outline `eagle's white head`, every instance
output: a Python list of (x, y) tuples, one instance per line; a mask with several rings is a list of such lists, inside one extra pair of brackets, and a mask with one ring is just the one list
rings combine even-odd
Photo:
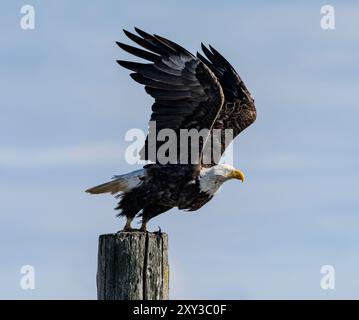
[(200, 190), (207, 193), (212, 195), (218, 191), (222, 184), (226, 181), (230, 179), (236, 179), (241, 180), (243, 183), (245, 178), (243, 171), (237, 169), (230, 165), (226, 164), (222, 164), (207, 168), (202, 168), (201, 170), (199, 179), (200, 183)]

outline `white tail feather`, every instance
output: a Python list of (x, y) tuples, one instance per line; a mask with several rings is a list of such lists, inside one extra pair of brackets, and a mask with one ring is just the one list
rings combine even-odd
[(86, 192), (93, 194), (100, 194), (107, 193), (116, 194), (122, 192), (126, 193), (130, 191), (141, 183), (141, 179), (140, 178), (144, 176), (144, 170), (142, 169), (140, 170), (134, 171), (130, 173), (122, 175), (114, 176), (112, 181), (102, 184), (86, 190)]

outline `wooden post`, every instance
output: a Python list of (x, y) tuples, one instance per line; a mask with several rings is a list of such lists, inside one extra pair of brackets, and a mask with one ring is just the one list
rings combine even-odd
[(166, 234), (149, 233), (139, 232), (121, 232), (114, 234), (106, 234), (99, 237), (98, 261), (97, 282), (97, 292), (98, 300), (167, 300), (169, 297), (169, 276), (168, 253), (168, 238)]

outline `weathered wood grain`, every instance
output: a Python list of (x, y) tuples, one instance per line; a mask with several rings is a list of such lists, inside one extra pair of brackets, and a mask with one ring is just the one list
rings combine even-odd
[(168, 238), (166, 234), (149, 233), (139, 232), (120, 232), (115, 234), (111, 234), (101, 235), (99, 239), (97, 280), (97, 295), (99, 300), (167, 300), (169, 297), (169, 276), (168, 253)]

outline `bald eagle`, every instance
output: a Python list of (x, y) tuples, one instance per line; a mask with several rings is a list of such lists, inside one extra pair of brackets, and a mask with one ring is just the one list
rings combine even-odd
[[(207, 47), (202, 44), (202, 50), (206, 58), (199, 53), (195, 56), (176, 43), (158, 35), (151, 35), (135, 27), (136, 34), (123, 30), (127, 37), (141, 47), (140, 48), (117, 42), (118, 46), (127, 52), (151, 63), (141, 63), (118, 60), (117, 62), (123, 67), (133, 71), (130, 75), (135, 81), (145, 86), (145, 91), (155, 99), (152, 109), (151, 121), (156, 122), (156, 132), (162, 129), (171, 129), (177, 132), (182, 129), (207, 130), (210, 137), (215, 129), (232, 129), (233, 139), (256, 120), (256, 110), (254, 101), (240, 77), (228, 61), (216, 50), (211, 46)], [(111, 181), (86, 190), (92, 194), (110, 193), (120, 198), (117, 208), (120, 216), (128, 218), (123, 231), (133, 231), (131, 224), (135, 216), (142, 217), (141, 231), (146, 231), (147, 222), (152, 218), (175, 207), (181, 210), (196, 211), (211, 199), (225, 181), (232, 179), (244, 180), (244, 173), (230, 165), (214, 162), (204, 163), (202, 151), (210, 139), (204, 139), (200, 145), (200, 151), (197, 163), (169, 163), (163, 164), (150, 156), (148, 150), (148, 136), (141, 152), (143, 160), (155, 160), (141, 169), (126, 174), (114, 176)], [(220, 139), (220, 155), (224, 153), (227, 145)], [(156, 142), (156, 150), (165, 142)]]

